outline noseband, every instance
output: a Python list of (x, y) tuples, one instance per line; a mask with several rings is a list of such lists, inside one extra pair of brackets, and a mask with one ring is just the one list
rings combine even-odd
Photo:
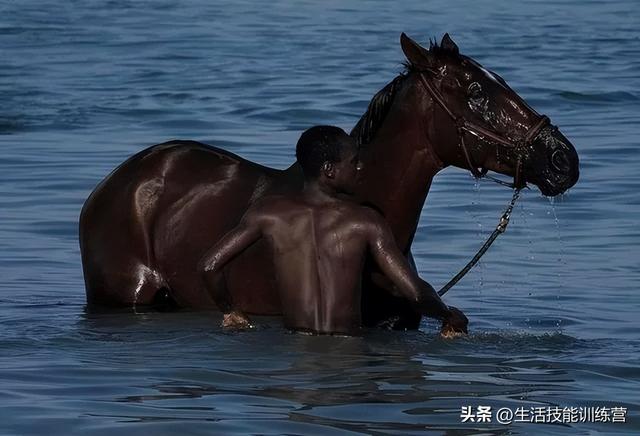
[[(515, 141), (513, 141), (502, 135), (467, 120), (462, 116), (456, 116), (451, 110), (445, 101), (442, 95), (430, 82), (425, 76), (424, 72), (418, 72), (420, 81), (430, 95), (441, 107), (454, 123), (457, 129), (461, 147), (470, 171), (475, 178), (479, 178), (486, 177), (500, 184), (516, 189), (520, 189), (526, 185), (522, 172), (522, 160), (525, 150), (535, 139), (543, 128), (550, 124), (550, 120), (546, 115), (542, 115), (538, 121), (528, 130), (524, 136)], [(484, 168), (480, 169), (472, 163), (471, 157), (464, 140), (466, 131), (467, 132), (486, 139), (503, 146), (514, 149), (518, 157), (514, 179), (513, 183), (509, 184), (498, 179), (487, 175), (488, 169)]]

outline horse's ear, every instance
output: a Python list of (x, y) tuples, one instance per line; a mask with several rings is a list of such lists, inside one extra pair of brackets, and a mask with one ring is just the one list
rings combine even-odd
[(415, 67), (429, 68), (431, 65), (431, 56), (430, 52), (422, 47), (403, 32), (400, 39), (402, 49), (408, 61)]
[(459, 54), (459, 48), (451, 38), (448, 33), (445, 33), (442, 39), (440, 46), (442, 49), (453, 53), (455, 54)]

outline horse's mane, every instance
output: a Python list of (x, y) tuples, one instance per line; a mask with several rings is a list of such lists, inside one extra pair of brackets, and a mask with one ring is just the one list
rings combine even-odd
[[(370, 102), (366, 111), (352, 130), (350, 134), (357, 142), (358, 147), (368, 144), (372, 139), (384, 120), (393, 102), (395, 95), (400, 88), (408, 74), (420, 70), (408, 61), (403, 64), (405, 68), (403, 72), (396, 77), (382, 89), (376, 93)], [(453, 54), (450, 50), (441, 46), (434, 40), (430, 40), (429, 49), (428, 51), (436, 55), (441, 54)]]
[(350, 134), (355, 140), (358, 146), (361, 147), (369, 143), (384, 120), (393, 102), (395, 96), (398, 90), (406, 78), (406, 74), (401, 73), (383, 88), (375, 94), (370, 102), (366, 111), (352, 130)]

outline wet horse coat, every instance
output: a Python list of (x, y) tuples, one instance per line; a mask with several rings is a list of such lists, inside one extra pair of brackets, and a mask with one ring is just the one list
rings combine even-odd
[[(181, 307), (203, 309), (216, 308), (196, 267), (202, 255), (223, 235), (236, 224), (249, 205), (264, 194), (295, 192), (301, 189), (303, 181), (301, 169), (295, 163), (286, 170), (277, 170), (254, 163), (221, 149), (192, 141), (172, 141), (145, 149), (124, 162), (100, 183), (85, 202), (80, 219), (80, 242), (88, 305), (137, 306), (169, 301)], [(426, 76), (446, 100), (453, 112), (516, 142), (541, 118), (502, 79), (461, 54), (447, 34), (440, 44), (424, 49), (403, 34), (400, 42), (409, 62), (407, 72), (397, 77), (376, 95), (351, 134), (359, 141), (364, 170), (356, 195), (358, 200), (380, 210), (390, 225), (400, 249), (408, 255), (419, 217), (433, 178), (437, 172), (450, 165), (469, 170), (469, 162), (460, 146), (460, 134), (454, 121), (447, 116), (421, 83), (420, 76)], [(466, 137), (473, 164), (514, 177), (519, 161), (525, 182), (536, 184), (545, 195), (556, 195), (571, 187), (578, 180), (578, 156), (571, 143), (553, 126), (547, 126), (523, 149), (505, 147), (480, 136)], [(249, 314), (280, 314), (270, 255), (264, 244), (258, 243), (242, 254), (225, 272), (226, 282), (241, 309)], [(406, 302), (390, 295), (371, 267), (364, 274), (362, 307), (364, 324), (371, 325), (392, 317), (399, 318), (396, 327), (417, 328), (420, 318)]]

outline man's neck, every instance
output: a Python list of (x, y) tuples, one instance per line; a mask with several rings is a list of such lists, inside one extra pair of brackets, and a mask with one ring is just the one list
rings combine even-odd
[(304, 186), (302, 192), (305, 197), (315, 202), (324, 203), (334, 202), (338, 200), (338, 192), (327, 184), (321, 181), (316, 179), (317, 180), (305, 180)]

